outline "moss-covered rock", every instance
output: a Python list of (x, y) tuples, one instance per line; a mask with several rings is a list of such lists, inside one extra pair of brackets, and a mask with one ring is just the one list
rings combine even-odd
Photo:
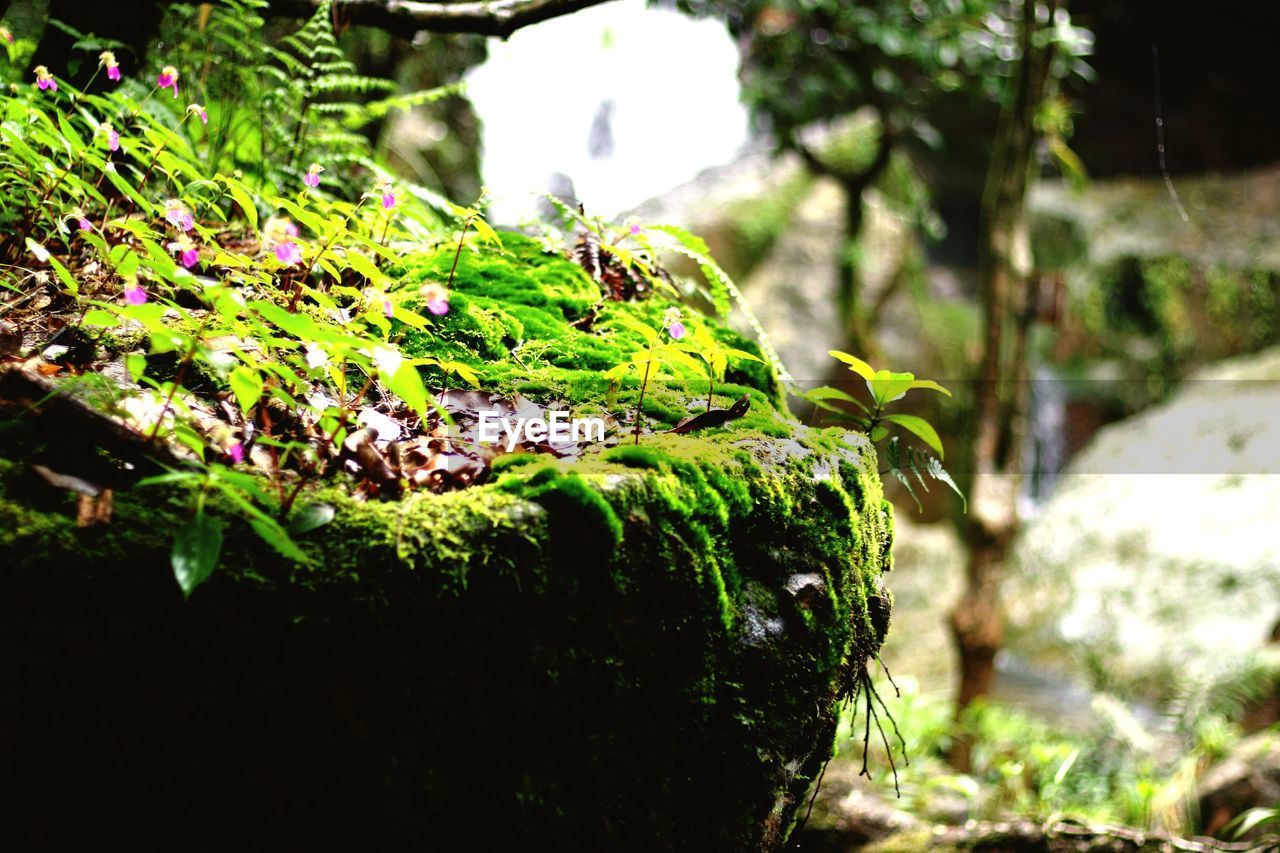
[[(4, 704), (6, 765), (29, 780), (14, 810), (28, 838), (53, 839), (70, 832), (60, 802), (89, 803), (79, 821), (142, 840), (189, 844), (191, 825), (224, 842), (266, 820), (282, 847), (337, 843), (386, 848), (518, 845), (527, 848), (749, 850), (780, 845), (832, 744), (840, 692), (884, 638), (882, 573), (890, 567), (891, 519), (865, 438), (801, 427), (772, 405), (778, 390), (764, 373), (743, 373), (729, 392), (753, 397), (749, 418), (692, 435), (659, 434), (566, 463), (528, 455), (501, 458), (489, 484), (443, 495), (413, 494), (398, 502), (356, 502), (336, 483), (305, 498), (337, 509), (333, 521), (296, 538), (312, 562), (296, 564), (273, 553), (214, 496), (208, 507), (229, 519), (220, 570), (185, 603), (168, 567), (171, 533), (188, 517), (193, 495), (174, 485), (118, 491), (110, 524), (77, 527), (74, 497), (48, 487), (26, 463), (56, 464), (61, 451), (25, 421), (0, 422), (0, 637), (8, 662)], [(578, 331), (567, 324), (595, 307), (599, 294), (579, 271), (512, 237), (506, 258), (466, 255), (448, 321), (405, 343), (475, 365), (489, 386), (606, 406), (600, 369), (633, 346), (611, 332)], [(655, 393), (651, 417), (668, 422), (694, 408), (675, 383)], [(440, 275), (439, 254), (406, 261), (406, 283)], [(663, 305), (609, 305), (599, 309), (661, 316)], [(525, 350), (523, 371), (509, 353)]]

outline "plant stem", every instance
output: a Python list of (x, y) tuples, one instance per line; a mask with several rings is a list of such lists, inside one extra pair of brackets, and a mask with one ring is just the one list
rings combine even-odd
[(471, 224), (471, 219), (469, 216), (464, 222), (464, 226), (459, 239), (458, 245), (451, 268), (447, 285), (447, 289), (451, 289), (457, 267), (459, 263), (461, 253), (467, 232)]
[(646, 366), (636, 410), (635, 420), (636, 422), (633, 431), (635, 438), (635, 444), (638, 445), (640, 440), (641, 428), (642, 408), (653, 359), (654, 344), (651, 342), (648, 352), (648, 358), (646, 362)]
[(194, 337), (177, 370), (171, 388), (166, 396), (165, 401), (150, 434), (147, 438), (148, 443), (155, 440), (163, 423), (163, 419), (167, 415), (173, 400), (189, 366), (193, 360), (198, 346), (198, 337)]
[(323, 245), (319, 253), (314, 256), (306, 271), (294, 287), (287, 310), (291, 313), (296, 313), (297, 302), (300, 297), (303, 284), (309, 278), (320, 258), (328, 251), (357, 211), (368, 197), (367, 195), (362, 197), (347, 215), (340, 226), (336, 228)]

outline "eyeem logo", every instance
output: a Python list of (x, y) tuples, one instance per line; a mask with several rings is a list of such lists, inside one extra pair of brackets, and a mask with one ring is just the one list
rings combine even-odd
[(571, 442), (604, 441), (606, 429), (605, 421), (599, 417), (571, 418), (568, 411), (550, 411), (545, 418), (522, 418), (516, 419), (505, 417), (498, 411), (479, 412), (478, 429), (478, 441), (484, 444), (498, 444), (505, 434), (505, 450), (510, 453), (518, 443), (547, 441), (553, 444), (566, 444)]

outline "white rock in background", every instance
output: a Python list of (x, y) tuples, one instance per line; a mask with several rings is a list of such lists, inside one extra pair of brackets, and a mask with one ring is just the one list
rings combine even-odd
[(1166, 403), (1102, 430), (1069, 466), (1052, 498), (1016, 543), (1007, 596), (1013, 646), (1047, 663), (1082, 665), (1158, 689), (1167, 675), (1207, 665), (1216, 657), (1262, 646), (1280, 614), (1280, 348), (1262, 353), (1221, 363), (1194, 376)]

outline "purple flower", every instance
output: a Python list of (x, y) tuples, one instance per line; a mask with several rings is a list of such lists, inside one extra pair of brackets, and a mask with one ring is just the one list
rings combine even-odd
[(112, 81), (119, 81), (121, 78), (121, 73), (113, 52), (109, 51), (103, 51), (100, 55), (100, 65), (106, 68), (108, 79)]
[(183, 235), (178, 240), (168, 244), (169, 249), (178, 253), (180, 262), (184, 268), (190, 269), (198, 263), (199, 259), (199, 248), (190, 239)]
[(175, 99), (178, 95), (178, 86), (179, 72), (172, 66), (165, 66), (162, 70), (156, 81), (157, 88), (171, 88)]
[(396, 204), (396, 198), (393, 192), (387, 191), (382, 194), (382, 205), (385, 210), (390, 210), (394, 208)]
[(448, 292), (443, 286), (433, 283), (428, 283), (421, 287), (419, 293), (426, 301), (427, 308), (430, 313), (437, 316), (441, 316), (449, 312)]
[(686, 330), (681, 320), (681, 315), (678, 308), (672, 307), (667, 310), (663, 320), (663, 325), (670, 336), (673, 340), (678, 340), (685, 335)]
[(639, 235), (641, 231), (640, 225), (636, 224), (632, 224), (629, 229), (630, 235), (634, 237)]
[(303, 182), (307, 187), (314, 188), (318, 187), (320, 182), (320, 172), (324, 171), (322, 165), (312, 162), (303, 178)]
[(124, 296), (127, 303), (133, 306), (142, 305), (148, 301), (148, 296), (145, 290), (140, 286), (136, 284), (126, 287), (124, 291)]
[(227, 453), (234, 464), (240, 464), (244, 458), (244, 446), (242, 442), (236, 442), (227, 449)]
[(208, 123), (208, 117), (206, 109), (202, 105), (193, 103), (188, 106), (187, 111), (188, 115), (194, 113), (200, 117), (202, 124), (207, 125)]
[(169, 199), (166, 204), (166, 220), (175, 227), (183, 231), (190, 231), (194, 226), (194, 219), (191, 213), (181, 201), (174, 199)]
[(112, 128), (108, 128), (107, 137), (109, 150), (113, 152), (118, 151), (120, 146), (120, 137), (118, 132)]
[(300, 250), (296, 244), (289, 239), (275, 245), (274, 250), (274, 254), (277, 260), (282, 264), (286, 266), (291, 266), (300, 262), (302, 258)]
[(77, 221), (77, 226), (79, 230), (86, 231), (91, 231), (93, 226), (91, 222), (83, 216), (80, 216)]
[(386, 318), (392, 318), (394, 313), (392, 302), (388, 299), (383, 299), (383, 312)]
[(36, 84), (39, 90), (46, 91), (56, 92), (58, 88), (57, 82), (50, 73), (46, 66), (40, 65), (34, 68), (37, 80)]

